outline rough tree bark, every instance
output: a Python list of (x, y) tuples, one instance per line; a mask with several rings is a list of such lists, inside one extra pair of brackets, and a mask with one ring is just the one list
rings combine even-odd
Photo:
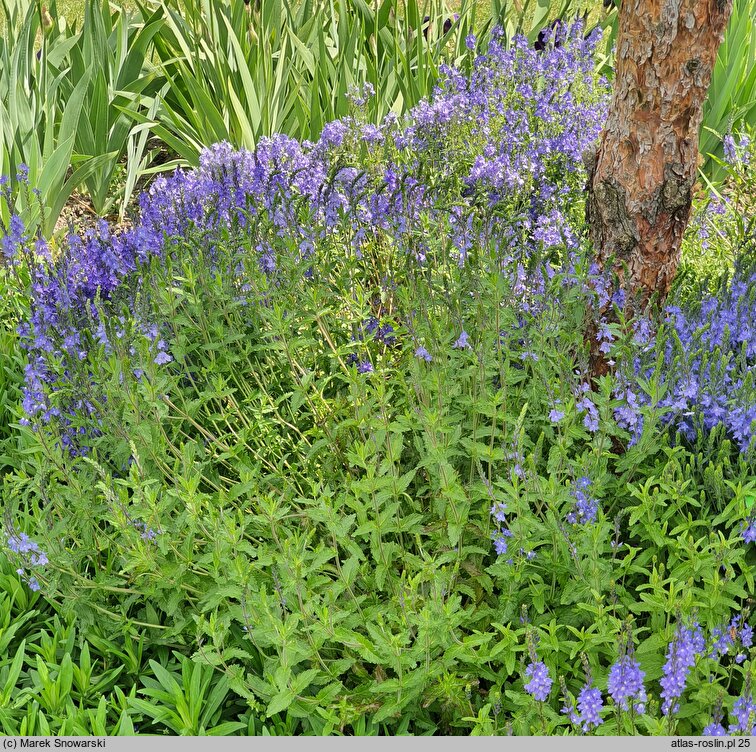
[[(698, 137), (703, 107), (716, 57), (732, 8), (732, 0), (623, 0), (619, 15), (613, 99), (596, 154), (588, 157), (589, 174), (586, 213), (598, 265), (605, 270), (610, 264), (627, 296), (625, 314), (630, 317), (646, 308), (653, 298), (664, 301), (679, 263), (681, 239), (689, 217), (698, 161)], [(591, 370), (594, 378), (608, 372), (607, 360), (598, 348), (594, 331), (591, 336)]]

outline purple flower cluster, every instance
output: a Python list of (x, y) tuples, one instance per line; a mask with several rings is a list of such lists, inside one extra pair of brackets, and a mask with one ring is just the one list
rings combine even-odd
[[(699, 294), (688, 295), (681, 301), (674, 301), (666, 308), (664, 324), (654, 338), (650, 338), (651, 322), (644, 318), (636, 322), (636, 343), (639, 353), (633, 365), (634, 373), (625, 379), (616, 394), (625, 404), (615, 412), (619, 424), (631, 431), (633, 444), (642, 432), (641, 405), (649, 401), (639, 384), (654, 378), (663, 396), (657, 405), (664, 422), (680, 432), (689, 442), (706, 435), (720, 425), (743, 453), (756, 449), (756, 385), (752, 376), (756, 365), (756, 323), (753, 312), (756, 306), (756, 268), (753, 264), (754, 235), (751, 229), (742, 234), (742, 225), (737, 222), (737, 234), (731, 238), (733, 223), (722, 222), (725, 213), (739, 213), (737, 195), (732, 200), (725, 194), (724, 199), (713, 195), (704, 211), (698, 213), (692, 224), (705, 248), (714, 232), (729, 240), (739, 255), (734, 272), (714, 290), (703, 288)], [(725, 154), (738, 183), (743, 183), (746, 195), (753, 193), (747, 167), (754, 150), (748, 136), (736, 143), (731, 135), (724, 138)], [(662, 363), (657, 369), (657, 362), (661, 355)]]
[(587, 658), (583, 654), (583, 662), (586, 675), (586, 681), (578, 695), (576, 703), (568, 698), (567, 689), (564, 679), (560, 676), (560, 682), (565, 699), (565, 704), (562, 709), (562, 713), (569, 715), (570, 721), (584, 733), (602, 724), (603, 720), (600, 715), (604, 704), (601, 691), (593, 686), (592, 676)]
[(678, 622), (674, 638), (669, 645), (667, 653), (667, 660), (663, 668), (663, 675), (660, 681), (662, 688), (661, 697), (663, 698), (662, 711), (664, 715), (674, 714), (680, 709), (678, 700), (684, 690), (689, 672), (695, 663), (697, 656), (704, 651), (705, 643), (700, 626), (694, 622), (689, 628)]
[(414, 352), (414, 356), (427, 362), (432, 362), (432, 356), (424, 346), (418, 346)]
[(40, 591), (40, 584), (36, 577), (31, 574), (32, 569), (44, 566), (49, 563), (47, 555), (42, 551), (37, 543), (30, 539), (27, 534), (11, 528), (5, 531), (5, 540), (7, 550), (18, 557), (22, 565), (17, 568), (17, 572), (28, 585), (32, 591)]
[(735, 701), (731, 714), (735, 721), (729, 725), (728, 734), (743, 733), (747, 735), (751, 735), (756, 719), (756, 704), (749, 686), (747, 686), (742, 696)]
[[(118, 236), (103, 224), (83, 237), (70, 237), (66, 248), (53, 259), (43, 245), (32, 252), (18, 217), (1, 234), (4, 249), (12, 256), (26, 243), (32, 280), (30, 315), (19, 329), (28, 357), (23, 404), (31, 424), (53, 425), (72, 454), (86, 451), (88, 436), (96, 434), (101, 398), (90, 362), (103, 347), (107, 355), (115, 338), (134, 337), (151, 321), (147, 313), (129, 326), (114, 324), (123, 308), (135, 309), (135, 300), (148, 298), (147, 263), (187, 249), (182, 241), (190, 235), (203, 237), (190, 253), (201, 253), (217, 265), (229, 234), (240, 241), (237, 246), (250, 249), (262, 272), (275, 276), (283, 256), (313, 260), (308, 275), (318, 274), (317, 252), (333, 238), (359, 258), (370, 240), (381, 234), (397, 251), (426, 265), (435, 253), (417, 227), (436, 226), (449, 243), (449, 255), (461, 265), (483, 244), (498, 251), (520, 297), (538, 292), (538, 281), (528, 282), (520, 259), (545, 247), (575, 248), (577, 228), (563, 211), (582, 184), (581, 155), (597, 137), (607, 101), (607, 86), (596, 82), (593, 67), (593, 39), (584, 40), (577, 26), (559, 46), (538, 54), (522, 39), (506, 50), (495, 33), (487, 54), (476, 58), (469, 78), (446, 66), (434, 97), (419, 104), (402, 122), (394, 115), (367, 130), (355, 117), (327, 124), (318, 143), (300, 143), (283, 135), (261, 140), (255, 153), (234, 150), (227, 144), (218, 144), (203, 152), (198, 169), (157, 178), (148, 193), (140, 198), (140, 223)], [(143, 375), (149, 366), (170, 364), (169, 330), (156, 339), (149, 362), (133, 362), (132, 371)], [(235, 259), (230, 267), (242, 291), (246, 285), (243, 260)], [(370, 165), (360, 163), (364, 140), (370, 141)], [(360, 371), (369, 373), (371, 360), (362, 357)], [(455, 346), (468, 345), (464, 331)], [(364, 91), (355, 93), (356, 101), (370, 95)], [(125, 352), (135, 350), (133, 343), (125, 343)]]
[[(396, 342), (396, 337), (393, 325), (389, 323), (382, 324), (375, 316), (369, 316), (365, 322), (360, 326), (356, 336), (352, 336), (352, 341), (358, 341), (367, 344), (372, 341), (379, 343), (387, 347), (392, 347)], [(374, 370), (373, 365), (369, 358), (369, 353), (363, 353), (362, 359), (355, 353), (350, 353), (347, 357), (346, 362), (351, 365), (356, 365), (358, 374), (364, 374), (372, 373)]]
[(154, 541), (161, 532), (160, 530), (156, 530), (148, 526), (144, 521), (134, 520), (131, 523), (135, 529), (139, 531), (142, 539), (146, 541)]
[(592, 484), (590, 478), (586, 477), (582, 477), (577, 480), (571, 494), (575, 500), (571, 510), (566, 516), (566, 521), (573, 525), (582, 524), (588, 524), (596, 521), (599, 508), (599, 502), (589, 494), (589, 490)]
[(553, 407), (550, 411), (548, 416), (550, 421), (555, 424), (560, 422), (565, 416), (565, 412), (557, 407)]
[(723, 139), (723, 145), (726, 161), (732, 166), (740, 166), (738, 165), (748, 166), (749, 160), (749, 147), (751, 142), (749, 136), (745, 134), (741, 136), (739, 143), (736, 144), (735, 140), (732, 134), (726, 134)]
[(595, 433), (599, 427), (599, 419), (598, 410), (593, 400), (590, 387), (587, 383), (583, 382), (575, 389), (576, 407), (583, 415), (583, 424), (588, 431)]
[(645, 672), (641, 671), (639, 662), (635, 659), (633, 641), (626, 627), (621, 634), (619, 645), (619, 657), (610, 669), (607, 686), (608, 692), (615, 704), (623, 710), (629, 710), (630, 702), (634, 703), (634, 710), (639, 713), (645, 712), (645, 705), (647, 697), (644, 685)]
[[(720, 426), (743, 453), (756, 450), (756, 384), (753, 375), (756, 364), (756, 272), (752, 262), (753, 237), (741, 241), (742, 255), (730, 279), (722, 282), (714, 292), (707, 290), (685, 302), (666, 307), (664, 324), (654, 345), (647, 336), (635, 337), (640, 350), (633, 366), (635, 374), (625, 377), (616, 395), (625, 402), (615, 413), (619, 424), (630, 431), (636, 441), (642, 429), (641, 406), (650, 400), (637, 385), (654, 378), (663, 394), (657, 405), (663, 422), (677, 430), (690, 442)], [(709, 212), (716, 220), (723, 212), (723, 203), (711, 202)], [(710, 221), (698, 231), (708, 237)], [(661, 355), (661, 367), (655, 367)], [(643, 328), (651, 329), (646, 321)]]
[(756, 329), (753, 312), (756, 301), (756, 274), (746, 277), (739, 275), (726, 289), (704, 299), (697, 312), (686, 312), (674, 306), (668, 308), (668, 324), (675, 330), (675, 337), (667, 339), (664, 356), (669, 369), (658, 376), (667, 382), (668, 394), (660, 402), (660, 408), (668, 410), (668, 420), (689, 439), (693, 440), (701, 429), (709, 431), (721, 423), (743, 451), (750, 447), (756, 434), (756, 393), (750, 372), (756, 365)]
[[(12, 214), (7, 228), (3, 228), (2, 239), (0, 239), (0, 252), (1, 256), (12, 264), (18, 263), (18, 259), (19, 251), (25, 247), (29, 240), (23, 221), (17, 214)], [(10, 204), (11, 199), (6, 194), (5, 201)]]
[[(722, 627), (715, 627), (711, 634), (711, 649), (707, 656), (717, 661), (721, 655), (728, 654), (731, 647), (750, 648), (753, 644), (753, 629), (749, 624), (745, 623), (742, 614), (738, 614), (731, 619), (729, 625)], [(739, 651), (735, 659), (737, 663), (742, 663), (745, 659), (745, 655)]]
[[(140, 263), (159, 250), (161, 241), (157, 236), (140, 229), (118, 236), (112, 235), (105, 221), (82, 237), (70, 236), (66, 250), (53, 259), (44, 243), (38, 242), (28, 260), (31, 278), (31, 298), (28, 320), (21, 323), (18, 329), (22, 345), (28, 352), (23, 400), (26, 424), (56, 424), (63, 444), (72, 454), (81, 453), (85, 438), (97, 433), (98, 405), (101, 399), (97, 385), (93, 383), (88, 361), (91, 351), (98, 353), (102, 347), (106, 356), (113, 352), (111, 339), (124, 337), (126, 324), (123, 317), (115, 314), (121, 304), (132, 296), (137, 283), (127, 286), (123, 283)], [(164, 341), (157, 341), (154, 359), (159, 363), (169, 359)]]
[(492, 535), (495, 550), (497, 555), (500, 556), (507, 553), (508, 547), (508, 538), (512, 538), (513, 534), (507, 527), (506, 510), (506, 504), (497, 502), (492, 505), (490, 512), (497, 525), (497, 529)]
[(453, 343), (452, 347), (458, 349), (464, 349), (470, 347), (469, 342), (469, 336), (467, 332), (463, 330), (457, 340)]
[[(662, 713), (667, 716), (679, 712), (679, 700), (684, 690), (688, 675), (698, 656), (704, 654), (705, 644), (702, 630), (695, 621), (686, 627), (679, 619), (674, 636), (669, 646), (661, 680)], [(630, 622), (622, 625), (618, 643), (618, 658), (610, 668), (607, 681), (607, 692), (618, 709), (642, 714), (646, 712), (647, 695), (644, 684), (645, 675), (635, 657)], [(575, 700), (568, 692), (564, 676), (558, 677), (565, 703), (560, 711), (569, 717), (572, 724), (585, 733), (604, 723), (601, 714), (605, 703), (601, 691), (594, 685), (587, 657), (582, 655), (585, 682)], [(756, 723), (756, 702), (753, 695), (751, 674), (747, 672), (741, 696), (736, 699), (730, 712), (732, 722), (727, 729), (723, 724), (723, 711), (721, 698), (715, 705), (711, 722), (701, 732), (707, 736), (719, 736), (738, 733), (751, 734)], [(547, 667), (536, 653), (538, 638), (536, 633), (529, 629), (527, 636), (527, 645), (530, 661), (525, 671), (525, 691), (541, 702), (547, 701), (551, 691), (552, 681)], [(724, 644), (731, 645), (738, 641), (748, 648), (753, 644), (753, 630), (745, 623), (742, 615), (735, 615), (726, 630), (713, 630), (714, 647), (707, 657), (717, 659)], [(719, 641), (720, 636), (730, 633), (730, 640)], [(520, 618), (521, 623), (527, 623), (527, 616)]]
[(718, 195), (712, 193), (709, 198), (708, 202), (702, 210), (696, 213), (691, 221), (690, 226), (696, 229), (703, 250), (708, 248), (712, 232), (716, 233), (720, 231), (716, 226), (727, 213), (727, 203), (721, 199)]
[(608, 680), (608, 692), (618, 706), (625, 710), (629, 710), (629, 701), (635, 701), (634, 709), (641, 714), (645, 709), (646, 695), (643, 682), (645, 674), (640, 668), (639, 663), (630, 655), (625, 655), (618, 659), (611, 667)]
[[(539, 659), (536, 651), (539, 639), (537, 633), (528, 627), (526, 634), (527, 649), (529, 654), (530, 662), (525, 670), (525, 678), (529, 680), (524, 684), (524, 690), (540, 702), (546, 702), (550, 694), (553, 682), (548, 669), (544, 662)], [(523, 606), (521, 621), (523, 616), (527, 622), (527, 608)]]
[(553, 683), (546, 665), (541, 661), (533, 661), (525, 668), (525, 676), (530, 680), (524, 685), (524, 689), (538, 701), (544, 702), (548, 699), (551, 689)]
[(577, 707), (580, 714), (580, 723), (583, 731), (586, 732), (604, 722), (600, 716), (600, 712), (603, 707), (603, 699), (600, 690), (587, 683), (578, 694)]

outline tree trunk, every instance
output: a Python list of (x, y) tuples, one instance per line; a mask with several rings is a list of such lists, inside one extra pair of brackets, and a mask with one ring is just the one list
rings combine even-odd
[[(623, 0), (619, 15), (614, 92), (608, 116), (595, 157), (590, 159), (586, 214), (598, 264), (602, 269), (613, 268), (619, 288), (626, 293), (625, 313), (628, 318), (645, 309), (654, 297), (662, 303), (669, 290), (679, 262), (682, 236), (688, 221), (698, 162), (698, 142), (703, 106), (716, 57), (732, 8), (732, 0)], [(592, 375), (603, 375), (609, 368), (591, 333)]]

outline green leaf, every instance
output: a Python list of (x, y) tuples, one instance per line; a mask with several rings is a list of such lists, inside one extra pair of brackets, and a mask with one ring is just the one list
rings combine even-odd
[(274, 696), (268, 705), (265, 716), (270, 717), (287, 709), (296, 698), (296, 693), (290, 689), (284, 689)]

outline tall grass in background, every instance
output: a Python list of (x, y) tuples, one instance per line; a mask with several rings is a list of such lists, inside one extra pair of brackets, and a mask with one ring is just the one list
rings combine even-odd
[[(262, 0), (258, 4), (226, 3), (211, 4), (195, 0), (146, 0), (142, 13), (161, 11), (167, 26), (155, 40), (158, 65), (168, 85), (159, 100), (152, 130), (190, 164), (197, 164), (199, 152), (206, 145), (222, 141), (252, 149), (262, 137), (281, 132), (299, 139), (317, 139), (325, 123), (350, 113), (350, 92), (359, 92), (366, 83), (375, 94), (366, 99), (368, 121), (377, 123), (389, 112), (401, 114), (432, 93), (442, 64), (458, 65), (468, 44), (485, 43), (493, 27), (501, 25), (509, 42), (522, 31), (533, 41), (552, 18), (549, 1), (525, 2), (522, 7), (498, 0), (492, 4), (464, 0), (453, 14), (444, 0), (383, 0), (374, 3), (363, 0)], [(564, 0), (558, 8), (559, 17), (574, 17), (580, 5)]]
[[(74, 190), (85, 188), (98, 215), (109, 212), (116, 200), (112, 190), (119, 164), (128, 153), (125, 176), (118, 177), (126, 187), (120, 194), (122, 215), (139, 173), (151, 159), (146, 150), (146, 138), (127, 109), (141, 108), (140, 95), (154, 92), (156, 79), (148, 64), (152, 40), (163, 24), (155, 15), (143, 20), (104, 3), (86, 3), (81, 25), (58, 19), (55, 2), (51, 3), (49, 14), (42, 14), (40, 5), (29, 0), (3, 1), (4, 33), (0, 48), (0, 173), (10, 178), (10, 187), (27, 222), (35, 224), (40, 216), (43, 234), (51, 235), (62, 209)], [(18, 190), (19, 183), (27, 183), (39, 191), (38, 197), (26, 189)]]
[(135, 186), (138, 175), (151, 161), (152, 156), (146, 150), (146, 134), (129, 113), (129, 106), (143, 108), (142, 96), (152, 94), (162, 82), (149, 63), (153, 41), (162, 31), (165, 23), (158, 13), (143, 17), (118, 9), (111, 12), (107, 0), (85, 4), (83, 23), (68, 56), (69, 72), (63, 82), (62, 95), (67, 98), (73, 82), (86, 78), (88, 82), (83, 108), (75, 140), (75, 154), (82, 160), (104, 159), (103, 163), (86, 175), (84, 183), (96, 214), (102, 215), (110, 210), (116, 199), (111, 190), (119, 163), (127, 153), (125, 181), (126, 189), (122, 193), (122, 212)]
[[(39, 197), (48, 208), (48, 221), (43, 223), (44, 230), (49, 233), (58, 214), (73, 190), (84, 178), (85, 166), (69, 175), (74, 153), (74, 142), (82, 111), (88, 81), (83, 77), (68, 90), (68, 100), (65, 105), (60, 94), (61, 81), (65, 74), (65, 68), (61, 69), (69, 44), (66, 36), (53, 27), (43, 34), (41, 18), (35, 6), (28, 4), (24, 7), (3, 2), (3, 9), (8, 21), (0, 46), (0, 174), (14, 177), (20, 173), (22, 178), (28, 176), (41, 193)], [(40, 204), (28, 191), (19, 191), (18, 202), (23, 206), (27, 220), (35, 221), (41, 209)], [(39, 35), (43, 39), (39, 51), (35, 41)]]
[[(502, 26), (507, 43), (522, 31), (532, 42), (553, 17), (574, 17), (584, 5), (565, 0), (555, 10), (547, 0), (527, 1), (523, 4), (464, 0), (453, 14), (443, 0), (384, 0), (375, 3), (364, 0), (262, 0), (258, 4), (202, 2), (198, 0), (143, 0), (132, 11), (107, 2), (85, 2), (81, 19), (62, 19), (53, 0), (44, 17), (41, 4), (27, 0), (2, 0), (4, 40), (0, 40), (0, 173), (8, 176), (26, 220), (33, 223), (44, 210), (43, 232), (49, 237), (73, 191), (85, 190), (97, 215), (108, 213), (117, 205), (121, 219), (140, 178), (175, 165), (172, 161), (151, 169), (156, 152), (153, 136), (159, 137), (171, 156), (195, 166), (202, 147), (221, 141), (253, 149), (261, 137), (281, 132), (296, 138), (316, 140), (324, 124), (349, 113), (349, 94), (369, 85), (375, 93), (367, 102), (367, 120), (377, 122), (391, 111), (401, 114), (432, 93), (442, 64), (458, 64), (475, 31), (479, 47), (485, 44), (494, 26)], [(18, 172), (25, 165), (23, 181), (41, 190), (40, 201), (19, 187)]]
[(751, 0), (735, 0), (728, 29), (718, 54), (707, 99), (704, 106), (704, 115), (700, 141), (700, 150), (705, 160), (703, 168), (704, 174), (713, 181), (718, 182), (725, 176), (725, 169), (722, 163), (724, 156), (722, 137), (731, 131), (739, 132), (745, 128), (756, 126), (756, 3)]

